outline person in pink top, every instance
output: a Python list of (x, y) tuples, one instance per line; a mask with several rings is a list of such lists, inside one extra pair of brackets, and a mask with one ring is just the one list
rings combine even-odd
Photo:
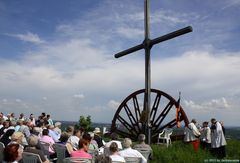
[(41, 141), (39, 142), (44, 142), (50, 144), (49, 149), (49, 151), (50, 155), (55, 153), (53, 147), (51, 146), (55, 143), (53, 139), (53, 138), (48, 135), (49, 133), (48, 129), (43, 129), (42, 134), (42, 135), (39, 140)]
[(87, 152), (89, 147), (89, 143), (90, 144), (88, 140), (82, 138), (81, 140), (80, 138), (79, 145), (79, 150), (75, 151), (74, 151), (70, 154), (72, 158), (73, 157), (78, 157), (92, 159), (92, 156), (88, 153)]

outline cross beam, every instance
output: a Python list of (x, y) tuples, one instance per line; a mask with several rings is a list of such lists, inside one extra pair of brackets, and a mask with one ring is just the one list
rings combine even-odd
[(143, 110), (147, 113), (147, 118), (146, 122), (143, 123), (143, 129), (142, 129), (147, 137), (147, 141), (149, 145), (151, 142), (151, 126), (150, 117), (151, 97), (150, 95), (151, 91), (151, 73), (150, 56), (150, 52), (153, 45), (169, 40), (187, 33), (192, 32), (192, 27), (190, 26), (181, 29), (151, 40), (149, 36), (150, 31), (149, 26), (149, 0), (144, 0), (144, 21), (145, 33), (145, 37), (144, 41), (140, 44), (123, 51), (116, 54), (115, 53), (115, 58), (118, 58), (129, 54), (137, 51), (143, 49), (145, 50), (145, 87), (144, 102), (144, 106)]

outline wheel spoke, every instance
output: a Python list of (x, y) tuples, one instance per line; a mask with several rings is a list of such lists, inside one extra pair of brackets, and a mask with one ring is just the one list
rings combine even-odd
[[(126, 112), (129, 117), (130, 123), (131, 121), (132, 126), (136, 125), (138, 123), (132, 113), (127, 104), (124, 106), (124, 108)], [(134, 122), (133, 123), (133, 121), (134, 121)]]
[(168, 113), (172, 107), (173, 105), (171, 102), (171, 100), (166, 106), (159, 116), (153, 124), (153, 127), (158, 128), (159, 128), (162, 122), (165, 118)]
[[(152, 109), (150, 115), (152, 122), (154, 122), (156, 115), (159, 104), (161, 99), (161, 95), (159, 94), (157, 94), (154, 101)], [(152, 115), (153, 113), (153, 117)]]
[(133, 96), (133, 101), (135, 112), (137, 122), (139, 122), (140, 116), (141, 112), (140, 114), (140, 110), (137, 98), (136, 96)]
[(133, 132), (134, 130), (136, 134), (137, 133), (135, 129), (132, 127), (134, 126), (132, 126), (124, 119), (119, 115), (117, 119), (118, 119), (127, 130), (133, 134), (134, 134)]

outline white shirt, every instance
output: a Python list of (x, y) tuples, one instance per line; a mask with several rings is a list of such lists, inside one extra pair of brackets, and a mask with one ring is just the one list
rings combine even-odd
[(207, 143), (211, 143), (211, 129), (207, 126), (208, 127), (204, 127), (201, 132), (201, 137), (200, 137), (202, 141)]
[(194, 123), (190, 123), (187, 128), (186, 126), (184, 132), (185, 135), (184, 140), (185, 142), (194, 141), (198, 139), (196, 136), (200, 136), (201, 134)]
[(79, 137), (72, 135), (74, 136), (70, 136), (67, 142), (71, 144), (73, 148), (73, 150), (78, 150)]
[(121, 156), (117, 154), (112, 154), (114, 155), (110, 155), (110, 157), (112, 160), (113, 163), (115, 161), (118, 162), (116, 161), (121, 162), (125, 163), (126, 162), (124, 158), (124, 157)]
[(142, 163), (146, 163), (147, 161), (145, 157), (138, 151), (131, 148), (127, 148), (121, 151), (119, 151), (120, 156), (125, 157), (138, 157), (142, 158)]

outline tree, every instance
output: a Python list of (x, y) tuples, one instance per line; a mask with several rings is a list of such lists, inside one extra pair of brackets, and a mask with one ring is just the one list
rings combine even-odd
[(80, 116), (78, 124), (77, 123), (76, 128), (82, 128), (86, 131), (90, 131), (89, 130), (91, 127), (92, 122), (91, 121), (91, 116), (88, 115), (87, 117), (81, 116)]

